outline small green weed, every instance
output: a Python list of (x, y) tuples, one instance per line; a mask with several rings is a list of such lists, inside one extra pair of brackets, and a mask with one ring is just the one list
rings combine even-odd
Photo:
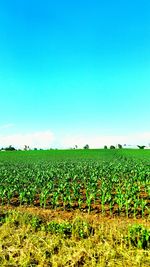
[(94, 235), (94, 230), (91, 225), (87, 222), (82, 220), (81, 218), (77, 218), (77, 220), (76, 218), (72, 225), (72, 235), (78, 238), (87, 238), (91, 235)]
[(60, 223), (54, 221), (52, 221), (48, 223), (46, 229), (49, 232), (55, 234), (61, 234), (67, 236), (71, 236), (72, 229), (72, 225), (69, 223), (64, 223), (66, 222)]
[(141, 225), (133, 225), (129, 227), (128, 237), (129, 243), (130, 241), (132, 245), (138, 248), (142, 249), (146, 249), (150, 247), (150, 230), (149, 230), (145, 228)]

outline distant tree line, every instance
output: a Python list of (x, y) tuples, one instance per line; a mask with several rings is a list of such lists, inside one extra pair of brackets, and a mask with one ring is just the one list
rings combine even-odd
[(144, 149), (146, 146), (143, 145), (143, 146), (138, 145), (139, 150), (140, 149)]
[(10, 151), (15, 151), (16, 150), (11, 144), (10, 146), (3, 148), (2, 146), (1, 150)]
[[(117, 149), (121, 149), (124, 147), (120, 144), (118, 144), (116, 148), (114, 145), (112, 145), (108, 148), (113, 149), (119, 148)], [(143, 149), (147, 146), (143, 145), (138, 145), (136, 146), (140, 149)], [(106, 146), (105, 144), (104, 149), (108, 149), (107, 144)]]
[[(3, 146), (0, 150), (3, 151), (13, 151), (20, 150), (22, 149), (17, 149), (11, 145), (10, 146), (3, 148)], [(109, 147), (106, 145), (104, 145), (104, 149), (109, 149), (107, 148), (111, 149), (115, 149), (117, 148), (119, 149), (123, 149), (123, 146), (120, 144), (119, 144), (115, 147), (114, 145), (110, 145), (110, 147)], [(29, 147), (30, 146), (25, 145), (23, 150), (27, 151), (30, 150), (32, 149)], [(140, 149), (143, 149), (147, 146), (143, 145), (138, 145), (136, 146)], [(82, 148), (86, 150), (89, 149), (90, 149), (89, 145), (87, 144)], [(31, 150), (44, 150), (41, 148), (35, 148), (33, 149)], [(76, 144), (74, 148), (69, 148), (72, 149), (77, 149), (78, 147)], [(52, 148), (49, 149), (52, 150)], [(55, 150), (57, 149), (56, 147)]]

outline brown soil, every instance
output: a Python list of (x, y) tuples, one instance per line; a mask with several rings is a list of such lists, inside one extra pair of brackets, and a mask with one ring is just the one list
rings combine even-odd
[(15, 207), (11, 205), (6, 205), (4, 206), (0, 206), (0, 210), (7, 211), (15, 210), (21, 212), (26, 213), (26, 212), (33, 215), (41, 217), (43, 220), (48, 221), (54, 220), (58, 221), (62, 221), (66, 220), (68, 221), (72, 221), (77, 217), (81, 217), (90, 222), (90, 223), (99, 224), (102, 222), (118, 222), (118, 224), (125, 223), (129, 224), (130, 223), (141, 223), (145, 225), (146, 226), (150, 227), (150, 219), (148, 218), (130, 218), (118, 216), (113, 216), (115, 215), (110, 216), (106, 215), (102, 215), (101, 213), (97, 213), (91, 212), (90, 214), (83, 212), (79, 210), (71, 211), (67, 211), (59, 209), (54, 210), (50, 209), (47, 209), (36, 207), (23, 206)]

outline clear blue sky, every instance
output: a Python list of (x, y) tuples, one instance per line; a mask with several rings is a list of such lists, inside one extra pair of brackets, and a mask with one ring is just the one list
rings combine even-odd
[[(78, 0), (74, 1), (66, 0), (60, 1), (40, 0), (7, 0), (0, 2), (0, 86), (1, 94), (0, 115), (1, 134), (5, 135), (24, 132), (26, 133), (50, 130), (56, 135), (59, 143), (59, 137), (68, 133), (73, 134), (109, 135), (113, 134), (117, 135), (128, 134), (135, 132), (150, 132), (150, 15), (150, 0), (144, 0), (109, 0), (103, 1), (97, 0)], [(12, 123), (14, 126), (9, 128), (2, 126)]]

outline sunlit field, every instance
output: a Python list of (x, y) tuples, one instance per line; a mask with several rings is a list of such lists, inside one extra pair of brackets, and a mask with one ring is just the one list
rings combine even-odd
[(6, 266), (126, 266), (148, 266), (150, 261), (150, 181), (150, 150), (104, 149), (98, 150), (87, 149), (83, 150), (65, 150), (31, 151), (0, 152), (0, 203), (1, 207), (0, 218), (0, 266)]

